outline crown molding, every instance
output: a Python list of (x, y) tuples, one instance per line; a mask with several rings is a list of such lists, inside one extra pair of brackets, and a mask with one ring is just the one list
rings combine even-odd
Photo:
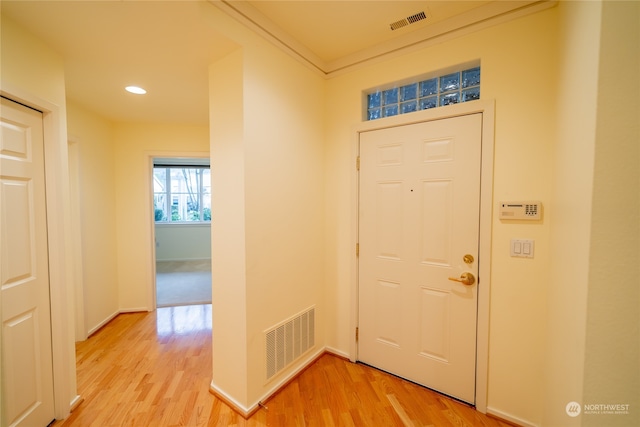
[(372, 63), (387, 59), (473, 32), (553, 7), (557, 4), (559, 0), (540, 0), (494, 1), (448, 19), (428, 25), (399, 37), (329, 62), (323, 60), (307, 47), (298, 41), (246, 1), (208, 0), (211, 4), (290, 55), (326, 78), (334, 77)]
[(312, 51), (283, 30), (248, 2), (244, 1), (214, 0), (207, 0), (229, 16), (285, 52), (321, 74), (326, 75), (327, 64)]

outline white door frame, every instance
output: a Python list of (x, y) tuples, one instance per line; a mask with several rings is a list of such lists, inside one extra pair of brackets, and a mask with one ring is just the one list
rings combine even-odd
[(210, 159), (210, 153), (199, 151), (145, 151), (147, 165), (146, 184), (148, 191), (147, 199), (148, 203), (146, 204), (148, 211), (146, 217), (150, 231), (151, 240), (150, 241), (150, 249), (149, 268), (151, 272), (151, 279), (150, 284), (151, 288), (147, 290), (149, 311), (154, 311), (157, 307), (156, 258), (156, 236), (154, 215), (153, 206), (154, 189), (152, 175), (153, 177), (154, 159), (159, 158), (197, 158)]
[[(352, 164), (355, 165), (359, 156), (359, 141), (360, 133), (375, 130), (478, 113), (482, 113), (482, 132), (480, 204), (479, 269), (478, 276), (480, 285), (478, 289), (478, 309), (476, 359), (476, 379), (475, 406), (480, 413), (487, 413), (487, 403), (489, 340), (489, 315), (492, 222), (493, 186), (494, 115), (495, 101), (477, 100), (418, 112), (360, 123), (354, 129), (352, 143)], [(351, 262), (351, 303), (350, 330), (354, 332), (350, 341), (350, 361), (357, 361), (357, 343), (355, 337), (355, 330), (358, 325), (358, 260), (355, 249), (358, 239), (359, 181), (359, 173), (354, 165), (351, 178), (352, 207), (351, 230), (352, 255)]]
[(43, 116), (43, 124), (47, 221), (48, 254), (50, 287), (51, 326), (53, 361), (54, 401), (54, 416), (58, 419), (66, 418), (72, 408), (78, 405), (81, 400), (76, 388), (76, 363), (73, 330), (75, 311), (74, 307), (73, 260), (71, 256), (71, 231), (67, 134), (64, 108), (14, 86), (5, 84), (0, 91), (0, 95), (42, 112)]

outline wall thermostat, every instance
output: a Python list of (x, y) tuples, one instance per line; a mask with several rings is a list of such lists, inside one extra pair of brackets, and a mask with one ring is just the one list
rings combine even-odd
[(499, 211), (500, 219), (505, 220), (538, 220), (541, 218), (542, 204), (540, 201), (523, 201), (521, 202), (501, 202)]

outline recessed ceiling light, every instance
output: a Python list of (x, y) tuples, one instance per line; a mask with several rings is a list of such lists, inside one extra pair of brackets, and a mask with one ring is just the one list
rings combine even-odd
[(128, 86), (125, 88), (128, 92), (132, 93), (137, 94), (143, 95), (141, 94), (146, 94), (146, 90), (142, 88), (135, 86)]

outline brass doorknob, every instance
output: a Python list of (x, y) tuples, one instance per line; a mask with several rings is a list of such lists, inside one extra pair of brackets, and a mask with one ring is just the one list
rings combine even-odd
[(450, 277), (449, 280), (458, 282), (462, 283), (467, 286), (472, 286), (475, 282), (475, 277), (472, 273), (466, 272), (465, 272), (461, 274), (460, 278)]

